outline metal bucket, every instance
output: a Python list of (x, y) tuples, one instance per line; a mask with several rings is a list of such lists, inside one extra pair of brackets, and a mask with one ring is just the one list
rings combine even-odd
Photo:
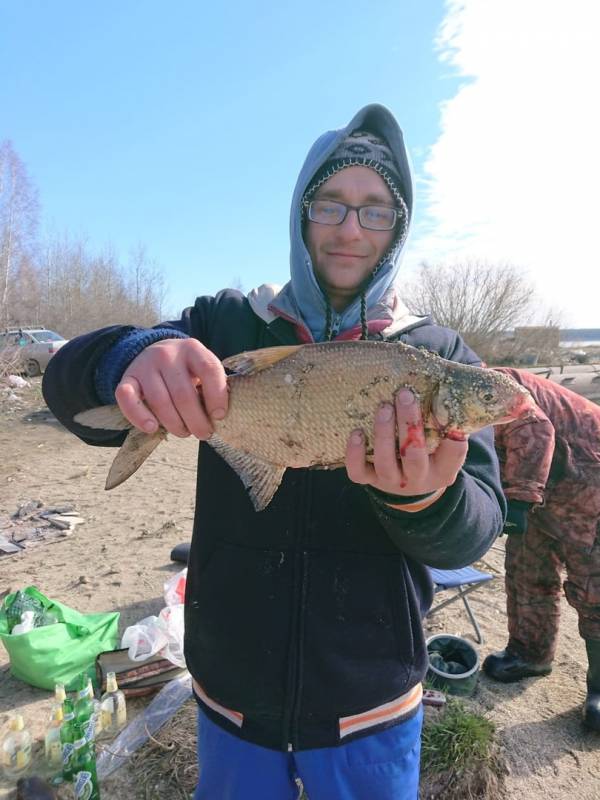
[(438, 634), (427, 639), (428, 664), (427, 680), (435, 687), (452, 695), (469, 696), (473, 694), (477, 683), (480, 664), (479, 656), (472, 644), (465, 639), (451, 634)]

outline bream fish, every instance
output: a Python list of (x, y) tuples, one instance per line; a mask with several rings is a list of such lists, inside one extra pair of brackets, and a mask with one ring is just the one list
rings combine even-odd
[[(372, 436), (375, 413), (382, 402), (392, 402), (397, 391), (404, 387), (412, 389), (420, 404), (428, 453), (434, 452), (442, 438), (460, 438), (490, 425), (502, 423), (528, 414), (534, 405), (530, 394), (506, 375), (491, 370), (446, 360), (436, 354), (398, 342), (346, 341), (266, 348), (226, 358), (222, 363), (229, 372), (229, 410), (224, 420), (214, 422), (214, 432), (207, 441), (237, 473), (247, 489), (257, 512), (267, 507), (288, 468), (333, 468), (343, 466), (348, 437), (355, 428), (364, 430), (368, 457), (372, 457)], [(167, 434), (163, 428), (151, 435), (132, 427), (115, 404), (78, 413), (74, 420), (84, 426), (114, 430), (131, 429), (109, 471), (105, 488), (112, 489), (131, 476)]]

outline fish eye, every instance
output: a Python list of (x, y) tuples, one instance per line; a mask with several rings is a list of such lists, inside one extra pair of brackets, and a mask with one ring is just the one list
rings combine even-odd
[(490, 404), (496, 401), (496, 396), (491, 390), (487, 389), (486, 390), (482, 390), (478, 393), (481, 401), (486, 404)]

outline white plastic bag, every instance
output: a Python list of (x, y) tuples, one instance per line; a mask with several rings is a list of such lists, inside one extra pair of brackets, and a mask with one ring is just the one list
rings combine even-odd
[(163, 607), (158, 617), (154, 616), (148, 617), (126, 629), (121, 640), (121, 648), (127, 648), (129, 657), (135, 661), (142, 661), (158, 653), (182, 669), (186, 666), (183, 654), (184, 624), (184, 604)]
[(126, 629), (122, 637), (121, 644), (121, 648), (128, 648), (128, 654), (131, 659), (135, 661), (141, 661), (145, 660), (159, 652), (170, 642), (158, 617), (154, 616), (150, 616), (131, 626)]
[(97, 761), (97, 771), (99, 780), (103, 781), (116, 770), (126, 763), (129, 757), (155, 733), (163, 725), (169, 720), (186, 701), (192, 697), (191, 676), (187, 672), (183, 675), (168, 682), (152, 700), (143, 712), (133, 719), (127, 726), (99, 755)]
[(164, 607), (159, 614), (159, 621), (162, 626), (165, 635), (167, 639), (167, 644), (162, 652), (163, 656), (182, 669), (186, 666), (183, 652), (184, 632), (184, 604), (178, 604)]
[(164, 583), (164, 597), (166, 606), (175, 606), (184, 603), (187, 574), (188, 569), (186, 567), (169, 579), (169, 580)]

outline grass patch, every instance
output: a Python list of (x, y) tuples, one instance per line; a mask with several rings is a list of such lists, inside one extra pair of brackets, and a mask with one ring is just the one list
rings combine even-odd
[(506, 769), (496, 740), (495, 727), (490, 720), (469, 710), (463, 702), (451, 698), (444, 710), (433, 718), (426, 721), (423, 729), (421, 754), (422, 774), (420, 797), (424, 800), (431, 798), (438, 800), (497, 800), (504, 796), (503, 786)]

